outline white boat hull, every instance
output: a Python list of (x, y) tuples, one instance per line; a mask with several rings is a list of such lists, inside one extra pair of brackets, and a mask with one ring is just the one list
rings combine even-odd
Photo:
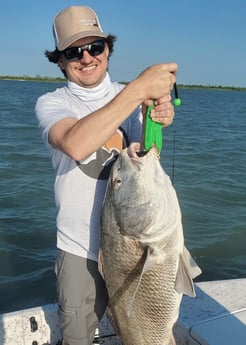
[[(58, 322), (58, 316), (57, 312), (58, 306), (55, 304), (48, 304), (43, 306), (7, 313), (0, 315), (0, 345), (59, 345), (62, 338)], [(105, 315), (100, 324), (100, 328), (96, 330), (94, 342), (96, 343), (113, 344), (120, 344), (119, 340)], [(100, 341), (99, 338), (99, 333), (100, 335)]]
[[(175, 327), (175, 336), (177, 345), (246, 345), (246, 279), (233, 279), (231, 280), (204, 282), (195, 284), (197, 294), (196, 298), (184, 297), (181, 306), (179, 319)], [(61, 334), (58, 323), (57, 304), (49, 304), (43, 306), (4, 314), (0, 315), (0, 345), (58, 345), (61, 340)], [(121, 345), (117, 336), (116, 336), (108, 319), (104, 316), (100, 324), (99, 328), (96, 332), (94, 342), (107, 345)]]

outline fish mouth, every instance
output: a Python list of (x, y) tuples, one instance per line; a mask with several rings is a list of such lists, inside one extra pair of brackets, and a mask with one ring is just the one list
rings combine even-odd
[(157, 157), (159, 156), (159, 153), (156, 147), (154, 146), (152, 146), (148, 151), (142, 150), (136, 151), (136, 154), (139, 158), (147, 156), (151, 156), (153, 155)]
[(143, 150), (139, 151), (136, 151), (136, 155), (141, 158), (141, 157), (145, 157), (143, 156), (147, 155), (148, 152)]
[(142, 150), (140, 144), (138, 143), (132, 143), (126, 150), (123, 154), (124, 160), (127, 165), (135, 170), (139, 171), (148, 169), (149, 168), (147, 167), (151, 165), (153, 161), (161, 159), (158, 150), (155, 146), (151, 147), (148, 151)]
[(135, 158), (135, 159), (152, 156), (158, 157), (159, 155), (159, 153), (157, 147), (153, 145), (148, 151), (142, 149), (139, 143), (133, 143), (128, 147), (127, 152), (129, 158)]

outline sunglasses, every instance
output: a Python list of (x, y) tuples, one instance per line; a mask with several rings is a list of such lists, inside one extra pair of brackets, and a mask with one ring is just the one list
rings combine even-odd
[(75, 60), (79, 60), (83, 58), (83, 54), (85, 50), (93, 57), (97, 56), (103, 53), (103, 52), (105, 48), (105, 41), (103, 40), (100, 40), (84, 45), (80, 47), (74, 47), (68, 48), (62, 51), (63, 54), (65, 55), (66, 59), (70, 61)]

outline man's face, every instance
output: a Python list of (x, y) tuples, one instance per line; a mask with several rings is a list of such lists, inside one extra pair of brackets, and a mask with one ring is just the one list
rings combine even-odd
[[(73, 82), (80, 86), (87, 88), (91, 88), (97, 86), (104, 78), (106, 74), (108, 66), (108, 62), (109, 50), (107, 45), (105, 42), (105, 48), (101, 54), (93, 56), (86, 50), (82, 49), (83, 53), (82, 58), (69, 60), (63, 53), (58, 63), (61, 69), (65, 70), (67, 76), (69, 81)], [(68, 48), (77, 47), (82, 47), (102, 39), (98, 37), (87, 37), (78, 40), (72, 43)]]

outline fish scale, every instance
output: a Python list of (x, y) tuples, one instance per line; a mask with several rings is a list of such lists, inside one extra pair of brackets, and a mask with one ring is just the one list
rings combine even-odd
[[(172, 297), (173, 293), (176, 300), (177, 296), (177, 293), (171, 292), (169, 287), (165, 285), (165, 281), (170, 281), (170, 273), (163, 271), (163, 266), (158, 266), (153, 270), (146, 273), (137, 292), (136, 299), (135, 299), (132, 313), (128, 318), (126, 309), (123, 316), (123, 310), (115, 308), (113, 313), (113, 320), (117, 318), (117, 314), (121, 313), (121, 321), (117, 326), (117, 332), (124, 342), (125, 338), (125, 334), (127, 334), (127, 344), (136, 344), (136, 339), (140, 339), (143, 337), (144, 341), (142, 344), (163, 344), (163, 339), (165, 339), (165, 334), (166, 332), (169, 340), (170, 329), (166, 331), (165, 327), (160, 327), (159, 322), (161, 320), (168, 325), (170, 317), (172, 316), (172, 321), (178, 317), (173, 302), (174, 298)], [(135, 282), (127, 292), (125, 298), (121, 298), (121, 304), (126, 305), (128, 304), (128, 297), (132, 295), (137, 284), (136, 280)], [(112, 288), (113, 291), (121, 286), (122, 282), (118, 280), (119, 286)], [(151, 297), (151, 304), (147, 303), (150, 295)], [(175, 275), (173, 274), (172, 280), (174, 285)], [(148, 294), (146, 294), (146, 286), (148, 286)], [(126, 279), (128, 275), (125, 275), (122, 280)], [(145, 320), (141, 321), (141, 325), (139, 325), (139, 320)], [(108, 293), (111, 294), (111, 288)], [(138, 341), (138, 345), (142, 343)], [(117, 253), (121, 255), (124, 253)], [(131, 271), (132, 267), (128, 269)]]
[(178, 317), (179, 308), (183, 293), (194, 296), (193, 278), (201, 272), (190, 256), (184, 245), (183, 231), (180, 210), (176, 194), (169, 178), (161, 167), (158, 157), (158, 150), (152, 147), (146, 155), (139, 157), (130, 150), (123, 150), (112, 168), (108, 184), (101, 217), (101, 241), (99, 257), (99, 269), (103, 276), (108, 290), (109, 299), (108, 312), (112, 324), (124, 345), (171, 345), (175, 344), (172, 332), (173, 326)]

